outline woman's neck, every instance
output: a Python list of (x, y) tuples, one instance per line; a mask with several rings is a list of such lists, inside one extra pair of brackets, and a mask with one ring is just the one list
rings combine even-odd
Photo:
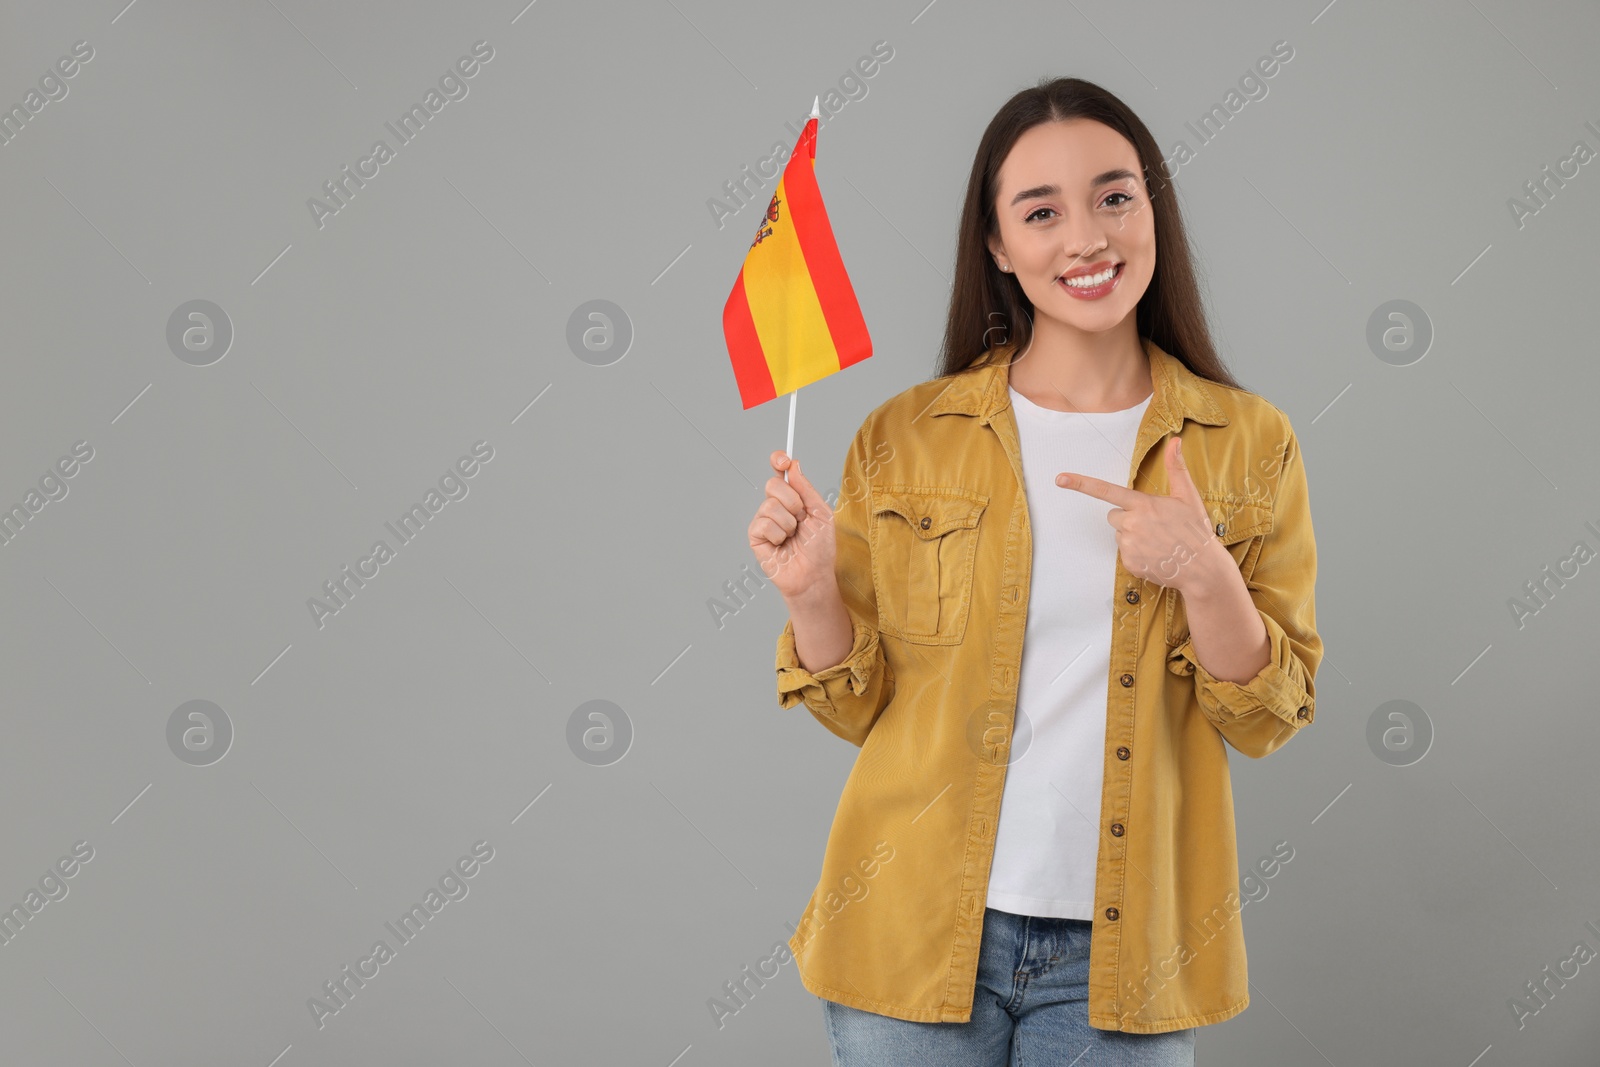
[(1116, 330), (1116, 336), (1088, 334), (1067, 343), (1064, 337), (1051, 344), (1051, 338), (1036, 335), (1008, 367), (1009, 386), (1040, 407), (1064, 411), (1095, 412), (1121, 411), (1135, 406), (1153, 394), (1153, 380), (1147, 354), (1135, 330)]

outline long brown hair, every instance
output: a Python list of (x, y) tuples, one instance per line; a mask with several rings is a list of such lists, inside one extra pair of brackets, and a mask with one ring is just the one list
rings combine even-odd
[(959, 226), (954, 279), (937, 377), (951, 376), (968, 368), (985, 350), (1011, 341), (1020, 352), (1031, 340), (1033, 306), (1014, 275), (1001, 272), (988, 251), (987, 239), (998, 234), (997, 202), (999, 169), (1020, 135), (1036, 125), (1082, 117), (1097, 121), (1120, 133), (1136, 149), (1154, 216), (1157, 253), (1153, 277), (1135, 310), (1138, 335), (1149, 338), (1199, 376), (1235, 388), (1242, 388), (1217, 355), (1209, 332), (1174, 185), (1168, 175), (1158, 145), (1144, 123), (1116, 95), (1082, 78), (1047, 78), (1015, 95), (997, 112), (982, 135), (971, 170)]

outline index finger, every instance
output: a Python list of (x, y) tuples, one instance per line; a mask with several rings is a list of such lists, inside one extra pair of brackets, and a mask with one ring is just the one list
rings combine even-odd
[(1078, 491), (1105, 501), (1117, 507), (1128, 508), (1147, 495), (1139, 491), (1092, 477), (1073, 473), (1063, 472), (1057, 475), (1056, 481), (1058, 485)]

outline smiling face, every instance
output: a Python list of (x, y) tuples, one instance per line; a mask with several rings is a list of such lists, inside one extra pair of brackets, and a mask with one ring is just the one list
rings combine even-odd
[(996, 210), (999, 234), (987, 243), (996, 261), (1015, 275), (1034, 308), (1034, 331), (1054, 332), (1052, 322), (1071, 331), (1098, 333), (1112, 329), (1132, 314), (1153, 277), (1156, 249), (1154, 218), (1135, 147), (1115, 130), (1091, 119), (1079, 118), (1035, 125), (1019, 137), (1000, 168)]

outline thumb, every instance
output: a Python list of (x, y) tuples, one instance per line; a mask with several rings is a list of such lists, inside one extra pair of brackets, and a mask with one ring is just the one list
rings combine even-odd
[(1170, 496), (1188, 500), (1198, 499), (1199, 493), (1191, 478), (1181, 450), (1181, 437), (1174, 436), (1168, 443), (1164, 453), (1165, 465), (1167, 470)]
[(822, 513), (826, 514), (830, 510), (825, 500), (801, 470), (800, 461), (791, 459), (786, 472), (790, 483), (798, 493), (807, 513), (817, 510), (817, 505), (821, 505)]

